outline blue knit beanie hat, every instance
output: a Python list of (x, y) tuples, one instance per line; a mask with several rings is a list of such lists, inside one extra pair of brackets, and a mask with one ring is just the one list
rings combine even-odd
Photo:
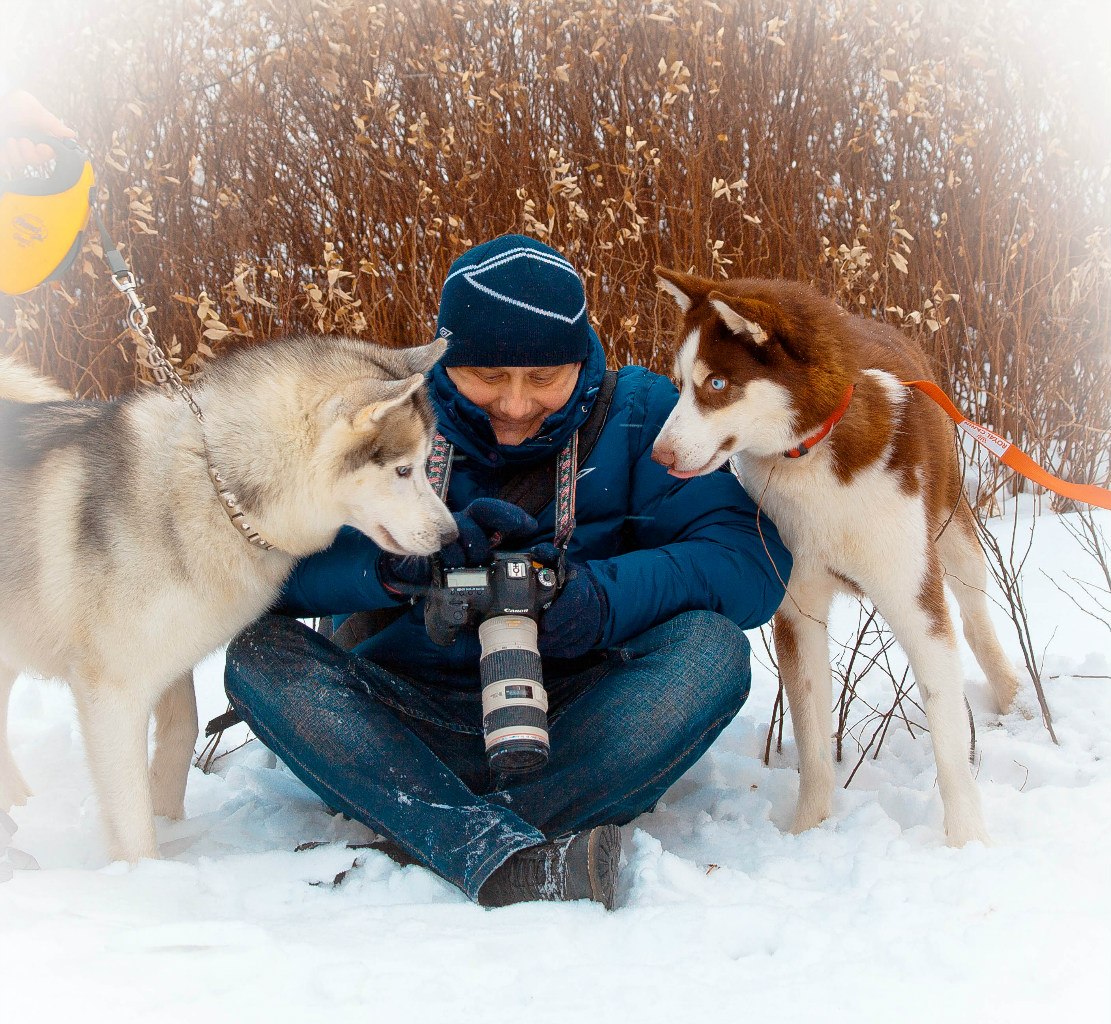
[(447, 340), (448, 348), (440, 363), (445, 366), (550, 366), (585, 361), (596, 336), (587, 319), (585, 295), (581, 279), (570, 263), (554, 249), (525, 235), (504, 235), (465, 252), (452, 265), (443, 287), (437, 321), (437, 336)]

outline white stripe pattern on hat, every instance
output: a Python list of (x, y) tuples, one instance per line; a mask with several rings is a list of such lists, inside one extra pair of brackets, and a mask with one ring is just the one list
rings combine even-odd
[(527, 247), (519, 247), (497, 255), (481, 263), (461, 268), (449, 274), (444, 283), (446, 285), (453, 277), (461, 275), (477, 290), (498, 300), (536, 314), (558, 320), (570, 324), (577, 322), (584, 314), (586, 310), (585, 295), (582, 307), (575, 315), (570, 317), (551, 310), (547, 310), (503, 294), (479, 282), (476, 278), (481, 274), (521, 258), (531, 259), (551, 265), (569, 274), (582, 284), (581, 279), (570, 263), (560, 257), (539, 252)]

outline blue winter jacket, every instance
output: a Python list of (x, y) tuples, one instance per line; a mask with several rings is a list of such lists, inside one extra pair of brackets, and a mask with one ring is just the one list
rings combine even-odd
[[(771, 521), (762, 512), (758, 523), (754, 503), (731, 474), (723, 471), (688, 480), (675, 479), (649, 457), (655, 439), (678, 398), (671, 382), (636, 365), (620, 370), (607, 420), (577, 479), (576, 528), (567, 551), (569, 559), (587, 563), (608, 600), (608, 614), (599, 648), (613, 647), (686, 610), (712, 609), (747, 629), (766, 622), (781, 603), (792, 560)], [(605, 354), (596, 339), (570, 401), (543, 423), (537, 436), (518, 446), (499, 446), (484, 412), (460, 394), (439, 364), (430, 373), (430, 391), (440, 430), (456, 449), (446, 503), (455, 512), (479, 496), (495, 496), (515, 467), (555, 455), (589, 415), (605, 371)], [(328, 549), (299, 562), (286, 584), (278, 610), (300, 616), (335, 614), (396, 606), (396, 601), (381, 585), (376, 570), (380, 549), (362, 533), (346, 527)], [(424, 629), (422, 600), (391, 625), (358, 647), (359, 653), (403, 675), (432, 677), (466, 688), (478, 686), (478, 633), (464, 629), (450, 648), (432, 644)], [(524, 550), (554, 537), (554, 500), (538, 517), (540, 532), (513, 545)]]

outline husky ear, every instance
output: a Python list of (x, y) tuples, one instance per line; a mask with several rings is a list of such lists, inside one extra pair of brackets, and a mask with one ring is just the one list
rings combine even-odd
[(448, 349), (448, 342), (440, 337), (425, 345), (419, 345), (412, 349), (397, 349), (397, 354), (403, 359), (407, 378), (410, 373), (427, 373), (432, 367)]
[(684, 313), (714, 290), (714, 283), (691, 275), (656, 266), (657, 284), (659, 289), (671, 295)]
[(407, 365), (410, 373), (427, 373), (442, 356), (447, 349), (447, 341), (443, 338), (437, 338), (428, 344), (403, 350), (407, 358)]
[(437, 338), (431, 344), (407, 348), (380, 348), (374, 359), (385, 373), (396, 380), (406, 379), (414, 374), (427, 372), (446, 350), (446, 341)]
[(721, 318), (723, 322), (735, 335), (747, 335), (757, 346), (767, 343), (770, 334), (776, 332), (780, 320), (774, 308), (770, 304), (754, 299), (731, 296), (715, 291), (708, 296), (711, 305)]
[(424, 384), (424, 373), (416, 373), (404, 380), (383, 383), (375, 381), (374, 390), (374, 401), (367, 401), (369, 395), (364, 393), (361, 401), (351, 416), (351, 424), (356, 431), (365, 431), (376, 427), (387, 414), (407, 401), (414, 392)]

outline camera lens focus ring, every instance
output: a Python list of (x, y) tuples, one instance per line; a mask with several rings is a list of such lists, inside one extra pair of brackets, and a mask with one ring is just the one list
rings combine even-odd
[(537, 652), (524, 649), (504, 649), (489, 653), (480, 659), (480, 679), (483, 687), (491, 683), (511, 679), (531, 680), (538, 683), (542, 681), (542, 669), (540, 656)]
[(543, 730), (546, 734), (548, 725), (546, 712), (538, 707), (511, 705), (496, 709), (484, 718), (484, 729), (487, 734), (494, 734), (504, 730)]

